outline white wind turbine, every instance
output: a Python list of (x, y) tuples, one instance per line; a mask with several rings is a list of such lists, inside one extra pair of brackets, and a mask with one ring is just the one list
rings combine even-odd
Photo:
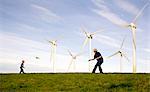
[(110, 58), (119, 54), (120, 56), (120, 72), (122, 72), (122, 60), (123, 56), (127, 61), (129, 61), (128, 57), (126, 55), (122, 50), (123, 45), (125, 40), (125, 38), (124, 38), (120, 47), (118, 51), (115, 52), (115, 53), (108, 57), (109, 58)]
[(40, 59), (40, 57), (36, 56), (35, 59)]
[(133, 46), (133, 50), (132, 54), (133, 54), (132, 60), (133, 64), (133, 73), (136, 73), (136, 28), (137, 30), (136, 22), (139, 16), (141, 15), (144, 10), (149, 4), (149, 2), (150, 0), (148, 2), (148, 4), (147, 2), (144, 6), (135, 17), (132, 22), (124, 26), (125, 27), (130, 29), (132, 33), (132, 40)]
[(74, 72), (75, 70), (75, 66), (76, 58), (82, 54), (84, 53), (79, 53), (75, 55), (73, 54), (72, 53), (69, 49), (68, 52), (71, 57), (71, 60), (67, 70), (68, 72), (72, 64), (73, 66)]
[(40, 58), (40, 57), (37, 56), (35, 57), (36, 61), (41, 59)]
[(52, 64), (53, 68), (53, 72), (55, 72), (55, 66), (56, 54), (57, 41), (58, 40), (54, 40), (50, 41), (47, 41), (50, 43), (51, 47), (51, 51), (50, 55), (51, 53), (50, 61), (51, 61), (53, 65)]
[[(103, 31), (103, 30), (92, 32), (93, 33), (87, 32), (87, 30), (86, 29), (82, 27), (81, 29), (82, 33), (83, 31), (84, 33), (86, 37), (86, 38), (83, 44), (82, 49), (89, 41), (89, 58), (91, 58), (92, 54), (92, 49), (91, 42), (93, 38), (93, 36), (99, 32)], [(90, 67), (90, 61), (89, 64), (89, 71), (90, 73), (90, 69), (91, 65)]]

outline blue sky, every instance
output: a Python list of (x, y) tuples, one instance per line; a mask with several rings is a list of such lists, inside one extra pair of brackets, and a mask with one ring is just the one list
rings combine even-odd
[[(98, 49), (104, 57), (106, 57), (114, 53), (119, 48), (124, 36), (126, 35), (125, 42), (122, 50), (126, 53), (130, 60), (128, 63), (124, 58), (123, 61), (123, 72), (132, 72), (132, 38), (131, 31), (127, 28), (123, 28), (117, 25), (119, 24), (130, 23), (134, 18), (140, 10), (149, 0), (0, 0), (0, 72), (18, 72), (19, 66), (22, 59), (26, 61), (25, 65), (26, 67), (26, 72), (51, 72), (52, 68), (50, 60), (50, 45), (46, 41), (46, 39), (52, 40), (53, 39), (58, 39), (57, 53), (56, 70), (58, 72), (65, 72), (69, 64), (70, 58), (67, 49), (69, 49), (75, 53), (79, 53), (81, 51), (81, 47), (86, 36), (81, 32), (80, 28), (83, 26), (90, 32), (104, 29), (105, 31), (99, 33), (95, 35), (92, 41), (92, 47)], [(150, 30), (150, 8), (148, 5), (137, 20), (137, 49), (137, 72), (150, 72), (150, 68), (148, 67), (150, 64)], [(119, 56), (115, 56), (110, 59), (106, 59), (102, 66), (105, 72), (119, 72)], [(88, 45), (83, 49), (86, 53), (79, 57), (76, 61), (77, 72), (88, 72)], [(41, 60), (36, 60), (34, 56), (39, 56)], [(91, 64), (93, 67), (96, 61), (92, 61)]]

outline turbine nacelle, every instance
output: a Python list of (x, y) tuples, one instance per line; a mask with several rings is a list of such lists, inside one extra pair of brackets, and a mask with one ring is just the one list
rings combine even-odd
[(121, 51), (120, 51), (117, 52), (119, 53), (122, 58), (123, 54)]
[(132, 29), (136, 30), (137, 27), (136, 26), (134, 23), (131, 23), (127, 26), (130, 27)]
[(89, 33), (87, 33), (87, 38), (89, 39), (93, 39), (93, 35)]
[(52, 40), (54, 41), (49, 41), (49, 44), (50, 42), (53, 46), (57, 46), (57, 40)]
[(74, 56), (71, 58), (75, 60), (77, 57), (78, 56)]

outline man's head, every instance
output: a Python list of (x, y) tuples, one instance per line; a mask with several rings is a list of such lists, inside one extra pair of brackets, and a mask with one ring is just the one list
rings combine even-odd
[(93, 52), (96, 53), (97, 51), (96, 47), (95, 49), (94, 47)]
[(23, 63), (26, 61), (22, 60), (22, 64)]

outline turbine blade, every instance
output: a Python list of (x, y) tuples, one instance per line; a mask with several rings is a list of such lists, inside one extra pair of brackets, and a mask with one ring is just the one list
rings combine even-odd
[(82, 53), (78, 53), (76, 56), (76, 57), (81, 55), (85, 53), (86, 52), (80, 52)]
[(105, 31), (103, 30), (97, 30), (99, 31), (92, 32), (91, 35), (94, 35), (100, 32)]
[(128, 28), (129, 26), (129, 24), (124, 24), (122, 25), (118, 25), (123, 28)]
[(53, 42), (49, 40), (46, 40), (51, 44), (53, 44)]
[(52, 41), (46, 39), (47, 42), (52, 43)]
[(107, 57), (110, 58), (118, 54), (119, 52), (118, 51), (113, 54)]
[(84, 34), (85, 32), (86, 37), (88, 37), (88, 33), (86, 32), (84, 27), (82, 27), (81, 30)]
[(56, 38), (58, 39), (54, 40), (57, 42), (57, 41), (62, 39), (65, 38), (61, 35), (58, 35), (60, 36)]
[(126, 35), (123, 39), (122, 43), (120, 47), (120, 50), (123, 46), (124, 42), (126, 38)]
[(129, 62), (130, 61), (128, 57), (127, 57), (125, 53), (122, 53), (122, 54), (127, 61)]
[(73, 55), (69, 49), (68, 51), (69, 55), (73, 57)]
[(88, 40), (87, 36), (83, 44), (82, 48), (88, 43), (89, 39)]
[(150, 2), (150, 0), (149, 0), (138, 13), (135, 17), (132, 22), (135, 23), (144, 10), (149, 4)]
[(70, 68), (72, 64), (73, 60), (72, 58), (68, 67), (67, 71), (69, 71)]

